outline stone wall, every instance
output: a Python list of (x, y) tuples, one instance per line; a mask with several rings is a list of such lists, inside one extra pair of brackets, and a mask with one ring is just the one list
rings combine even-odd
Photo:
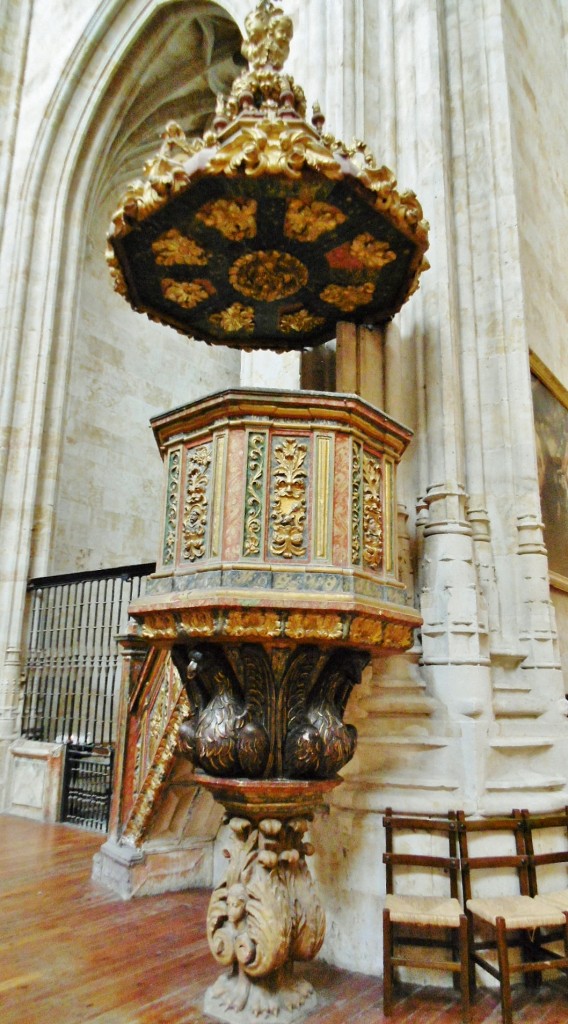
[[(562, 286), (568, 236), (564, 181), (567, 158), (565, 0), (384, 0), (294, 0), (286, 5), (297, 26), (289, 67), (311, 101), (320, 100), (330, 130), (347, 141), (364, 136), (375, 156), (395, 170), (401, 188), (415, 188), (431, 226), (430, 269), (416, 294), (381, 339), (380, 383), (387, 412), (416, 431), (399, 471), (400, 553), (413, 602), (425, 621), (411, 658), (376, 661), (347, 714), (359, 727), (362, 743), (320, 831), (318, 872), (330, 911), (325, 957), (352, 968), (379, 971), (378, 924), (382, 890), (380, 813), (388, 803), (400, 810), (465, 808), (472, 814), (520, 806), (547, 808), (566, 804), (566, 712), (560, 658), (567, 664), (564, 640), (559, 649), (541, 526), (530, 386), (529, 348), (568, 387), (567, 300)], [(0, 92), (8, 126), (0, 153), (2, 384), (0, 391), (2, 490), (0, 608), (0, 773), (17, 726), (26, 583), (30, 575), (152, 559), (156, 547), (161, 467), (148, 426), (149, 416), (240, 379), (238, 356), (188, 341), (133, 314), (111, 290), (101, 253), (106, 223), (123, 186), (157, 147), (159, 128), (173, 115), (200, 131), (199, 114), (231, 74), (227, 15), (242, 27), (249, 0), (216, 5), (185, 0), (53, 0), (38, 5), (27, 1), (2, 7), (3, 68)], [(295, 388), (299, 372), (297, 359), (243, 357), (242, 382)], [(568, 632), (568, 602), (555, 594), (556, 616)]]

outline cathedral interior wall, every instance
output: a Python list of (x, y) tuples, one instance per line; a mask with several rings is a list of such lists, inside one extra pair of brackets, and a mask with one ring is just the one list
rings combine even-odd
[[(426, 623), (409, 658), (377, 659), (352, 700), (346, 717), (359, 727), (360, 747), (325, 817), (316, 820), (317, 874), (329, 915), (325, 958), (353, 969), (380, 972), (380, 951), (376, 936), (382, 903), (382, 810), (390, 804), (401, 811), (442, 810), (459, 805), (471, 813), (509, 809), (520, 801), (544, 809), (566, 803), (565, 723), (560, 664), (568, 674), (568, 594), (555, 589), (552, 609), (542, 537), (530, 389), (529, 350), (568, 388), (568, 299), (563, 285), (568, 229), (564, 183), (568, 144), (564, 113), (568, 93), (562, 0), (490, 0), (385, 3), (314, 0), (287, 5), (296, 25), (290, 68), (311, 102), (320, 100), (330, 131), (347, 140), (364, 136), (380, 162), (392, 167), (402, 188), (415, 187), (431, 225), (430, 271), (404, 311), (384, 333), (381, 381), (385, 411), (416, 432), (399, 472), (399, 555), (410, 602), (420, 608)], [(240, 23), (251, 5), (244, 0), (226, 5), (152, 0), (53, 2), (4, 6), (9, 27), (11, 83), (0, 82), (0, 100), (9, 106), (12, 144), (0, 152), (1, 166), (10, 169), (4, 225), (3, 353), (6, 484), (2, 528), (4, 563), (0, 609), (0, 661), (7, 651), (0, 689), (0, 762), (15, 734), (24, 650), (25, 589), (28, 577), (154, 560), (158, 539), (163, 469), (148, 421), (159, 412), (231, 385), (297, 387), (298, 358), (244, 355), (189, 340), (134, 313), (113, 290), (104, 261), (104, 235), (118, 196), (158, 147), (161, 127), (173, 116), (189, 133), (202, 131), (216, 96), (235, 72), (231, 17)], [(312, 380), (334, 384), (333, 345)], [(23, 47), (28, 57), (20, 100), (17, 85)], [(191, 820), (179, 833), (191, 839)]]

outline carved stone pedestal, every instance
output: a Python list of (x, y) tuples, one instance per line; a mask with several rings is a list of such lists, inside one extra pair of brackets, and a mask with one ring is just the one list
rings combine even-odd
[(293, 962), (311, 960), (321, 948), (325, 932), (325, 916), (305, 860), (314, 850), (304, 839), (315, 807), (322, 802), (324, 794), (340, 783), (340, 778), (314, 781), (221, 779), (198, 775), (196, 779), (225, 807), (233, 841), (224, 852), (228, 860), (227, 875), (212, 893), (207, 920), (208, 941), (214, 957), (227, 969), (206, 992), (204, 1011), (230, 1024), (247, 1024), (252, 1021), (276, 1020), (281, 1024), (291, 1024), (302, 1019), (316, 1007), (317, 999), (311, 984), (293, 975)]

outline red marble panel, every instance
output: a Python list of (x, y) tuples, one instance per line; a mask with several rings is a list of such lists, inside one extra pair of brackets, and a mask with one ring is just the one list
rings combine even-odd
[(351, 565), (350, 537), (350, 526), (351, 522), (350, 503), (351, 482), (350, 437), (339, 432), (336, 437), (334, 472), (333, 516), (333, 564), (344, 567)]
[(244, 522), (246, 473), (246, 432), (242, 430), (229, 430), (228, 438), (227, 469), (225, 488), (225, 499), (223, 533), (222, 560), (230, 562), (240, 560), (241, 552)]

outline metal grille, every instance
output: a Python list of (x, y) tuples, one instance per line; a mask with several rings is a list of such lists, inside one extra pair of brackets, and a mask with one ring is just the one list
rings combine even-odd
[(117, 635), (126, 631), (128, 619), (127, 610), (130, 601), (144, 592), (146, 578), (155, 567), (152, 563), (110, 570), (50, 577), (32, 580), (28, 587), (31, 596), (30, 623), (22, 722), (22, 736), (31, 739), (87, 746), (113, 743), (115, 736), (115, 707), (120, 674)]
[(74, 745), (69, 744), (66, 748), (61, 815), (61, 821), (73, 823), (92, 830), (106, 831), (108, 824), (112, 786), (113, 750), (111, 746)]

